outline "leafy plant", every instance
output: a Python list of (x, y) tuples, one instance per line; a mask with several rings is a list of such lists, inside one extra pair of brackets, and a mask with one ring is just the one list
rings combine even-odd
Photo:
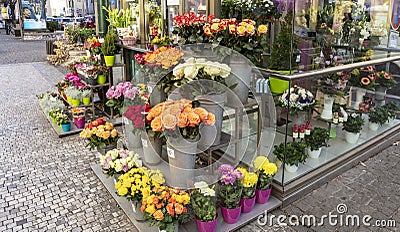
[(239, 207), (243, 186), (241, 179), (243, 175), (239, 170), (235, 169), (230, 165), (224, 164), (219, 167), (219, 171), (222, 175), (222, 177), (219, 181), (219, 196), (221, 200), (221, 205), (228, 209), (233, 209)]
[(279, 146), (275, 145), (274, 148), (273, 154), (282, 162), (283, 162), (288, 165), (294, 165), (298, 167), (299, 163), (304, 163), (308, 155), (305, 150), (306, 146), (307, 145), (303, 142), (299, 142), (295, 141), (294, 142), (290, 142), (286, 144), (286, 151), (285, 148), (285, 143), (283, 142), (278, 145)]
[(383, 106), (382, 105), (383, 110), (385, 110), (388, 114), (389, 118), (396, 118), (397, 114), (400, 109), (396, 104), (397, 103), (391, 102), (388, 103)]
[(388, 120), (389, 116), (388, 113), (385, 109), (381, 107), (378, 107), (373, 110), (368, 112), (369, 120), (370, 122), (380, 124), (378, 125), (382, 125)]
[(69, 122), (68, 116), (67, 115), (60, 112), (58, 112), (55, 116), (56, 123), (59, 125), (66, 124), (70, 123)]
[(120, 9), (122, 10), (115, 9), (111, 10), (111, 7), (107, 8), (104, 6), (102, 6), (102, 9), (107, 12), (106, 21), (108, 21), (110, 26), (114, 28), (125, 28), (129, 26), (130, 25), (131, 17), (131, 13), (130, 9)]
[(82, 92), (76, 88), (71, 86), (66, 89), (65, 90), (65, 94), (69, 97), (73, 99), (80, 99), (82, 94)]
[(376, 81), (375, 81), (378, 85), (383, 87), (390, 88), (397, 84), (397, 83), (393, 78), (391, 74), (384, 72), (386, 71), (383, 71), (375, 73)]
[(82, 96), (82, 98), (86, 98), (90, 97), (90, 96), (92, 92), (90, 89), (84, 89), (81, 94)]
[(327, 142), (329, 138), (329, 134), (327, 129), (323, 128), (316, 127), (312, 129), (310, 135), (305, 137), (305, 142), (307, 146), (308, 147), (313, 151), (318, 149), (324, 146), (327, 146)]
[(59, 26), (58, 22), (48, 21), (46, 21), (46, 25), (47, 29), (51, 32), (53, 32), (59, 29)]
[(115, 55), (116, 51), (116, 48), (115, 43), (118, 39), (116, 34), (112, 32), (108, 32), (105, 37), (104, 40), (104, 42), (102, 43), (100, 48), (103, 55), (106, 56), (111, 56)]
[(358, 133), (361, 131), (364, 124), (364, 120), (360, 114), (359, 114), (354, 113), (350, 114), (346, 122), (344, 122), (343, 126), (343, 130), (353, 133)]
[(207, 222), (212, 221), (216, 218), (216, 202), (215, 195), (214, 186), (210, 188), (206, 182), (202, 181), (201, 182), (197, 182), (194, 184), (196, 189), (192, 191), (191, 192), (190, 196), (191, 198), (191, 202), (195, 212), (196, 216), (197, 219), (203, 222)]

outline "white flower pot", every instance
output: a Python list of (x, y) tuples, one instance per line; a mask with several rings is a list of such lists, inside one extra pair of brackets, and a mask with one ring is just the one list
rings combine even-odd
[(324, 119), (329, 120), (333, 118), (332, 107), (333, 107), (334, 97), (327, 94), (325, 94), (324, 97), (324, 106), (323, 110), (321, 114), (321, 118)]
[(378, 127), (379, 129), (379, 125), (380, 124), (376, 123), (369, 122), (369, 125), (368, 126), (371, 131), (377, 131)]
[(358, 139), (360, 135), (360, 133), (355, 133), (347, 132), (346, 130), (345, 138), (347, 143), (353, 144), (357, 143)]
[(298, 166), (294, 165), (291, 165), (285, 164), (285, 170), (290, 173), (294, 173), (298, 170)]
[(315, 159), (319, 158), (320, 155), (322, 150), (322, 147), (317, 150), (312, 151), (311, 148), (307, 148), (307, 150), (309, 157)]
[(394, 118), (393, 117), (389, 117), (389, 119), (383, 124), (389, 125), (393, 122)]

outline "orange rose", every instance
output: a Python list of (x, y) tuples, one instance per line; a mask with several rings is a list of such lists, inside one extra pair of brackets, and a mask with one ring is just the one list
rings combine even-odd
[(179, 128), (183, 128), (187, 126), (188, 126), (188, 121), (187, 114), (183, 113), (181, 113), (178, 118), (178, 126)]
[(204, 34), (209, 37), (213, 35), (212, 34), (211, 29), (209, 25), (205, 26), (204, 25), (203, 31), (204, 29)]
[(197, 113), (192, 112), (188, 114), (188, 116), (189, 126), (193, 126), (191, 127), (199, 125), (200, 121), (200, 119), (199, 115), (195, 114)]
[(97, 126), (99, 125), (97, 121), (96, 120), (91, 123), (91, 124), (96, 127)]
[(207, 120), (205, 122), (207, 126), (213, 126), (215, 123), (215, 116), (214, 114), (209, 112), (208, 115)]
[(163, 120), (162, 118), (164, 128), (170, 130), (176, 129), (175, 128), (177, 124), (177, 120), (175, 116), (171, 114), (165, 114), (167, 115), (163, 115)]
[(114, 138), (118, 135), (118, 131), (115, 129), (114, 128), (111, 132), (111, 137)]
[(153, 131), (158, 132), (162, 131), (162, 121), (160, 116), (158, 116), (154, 118), (151, 122), (151, 127)]
[(160, 221), (164, 219), (164, 215), (162, 211), (160, 210), (158, 210), (154, 212), (153, 216), (156, 220)]
[(198, 107), (200, 108), (195, 108), (194, 111), (194, 113), (198, 114), (202, 123), (204, 121), (207, 119), (208, 114), (207, 110), (203, 109), (205, 108)]
[(172, 203), (169, 203), (166, 207), (168, 214), (171, 214), (169, 215), (174, 216), (175, 212), (174, 207)]
[(178, 215), (183, 213), (184, 207), (182, 204), (176, 203), (175, 204), (175, 211), (177, 215), (178, 213)]
[(108, 139), (111, 135), (112, 134), (108, 131), (104, 131), (106, 132), (102, 132), (102, 136), (100, 136), (104, 139)]
[(190, 106), (186, 106), (183, 110), (183, 113), (189, 114), (187, 113), (193, 112), (193, 109), (191, 105)]

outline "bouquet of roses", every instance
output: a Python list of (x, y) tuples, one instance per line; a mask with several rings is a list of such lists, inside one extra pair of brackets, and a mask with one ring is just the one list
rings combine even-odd
[(219, 195), (221, 199), (221, 205), (225, 208), (229, 209), (233, 209), (239, 207), (243, 187), (242, 180), (243, 174), (239, 169), (234, 169), (230, 164), (224, 164), (219, 167), (218, 171), (222, 176), (218, 183), (219, 183), (220, 187)]
[(146, 117), (146, 124), (149, 132), (150, 128), (153, 133), (164, 132), (169, 136), (175, 137), (180, 135), (175, 134), (178, 132), (185, 138), (190, 139), (195, 139), (199, 134), (199, 126), (203, 121), (206, 125), (210, 126), (214, 125), (215, 121), (215, 115), (207, 111), (203, 108), (199, 107), (197, 108), (193, 108), (192, 101), (184, 99), (177, 101), (169, 101), (160, 103), (155, 106), (151, 108)]
[[(279, 97), (278, 102), (278, 103), (281, 107), (286, 108), (289, 106), (291, 115), (292, 114), (294, 114), (298, 111), (304, 111), (308, 110), (309, 107), (315, 104), (315, 99), (312, 93), (309, 91), (303, 88), (299, 87), (295, 85), (295, 86), (287, 90)], [(290, 90), (290, 94), (289, 96), (289, 92)]]
[(141, 131), (144, 127), (144, 122), (146, 111), (147, 113), (150, 109), (149, 98), (149, 93), (148, 93), (146, 85), (142, 84), (137, 84), (134, 88), (138, 88), (138, 92), (133, 95), (127, 94), (129, 95), (125, 98), (124, 105), (125, 113), (124, 111), (123, 116), (132, 121), (134, 126), (132, 131), (135, 135), (136, 134)]
[(188, 193), (179, 189), (166, 186), (162, 186), (158, 187), (154, 187), (151, 192), (149, 196), (143, 197), (141, 210), (144, 212), (144, 217), (150, 220), (150, 226), (156, 225), (160, 230), (165, 230), (168, 232), (173, 232), (175, 224), (180, 220), (184, 219), (188, 214), (186, 205), (188, 205), (190, 201), (190, 197)]
[(112, 123), (108, 122), (101, 118), (99, 118), (86, 125), (85, 129), (80, 133), (80, 138), (83, 138), (88, 140), (88, 142), (87, 146), (91, 149), (95, 147), (103, 148), (107, 146), (107, 145), (116, 144), (119, 138), (118, 133), (118, 132), (114, 127)]
[(274, 176), (277, 171), (277, 166), (273, 163), (269, 162), (268, 158), (264, 156), (259, 156), (255, 158), (254, 163), (254, 167), (256, 168), (258, 176), (258, 180), (256, 189), (259, 190), (265, 190), (269, 189), (271, 183)]
[(197, 219), (203, 222), (207, 222), (212, 221), (216, 218), (217, 214), (216, 209), (215, 189), (209, 187), (207, 183), (203, 181), (200, 181), (200, 182), (193, 183), (195, 188), (190, 194), (191, 200), (196, 216)]
[(140, 159), (139, 155), (131, 151), (123, 149), (115, 149), (108, 151), (105, 155), (101, 155), (99, 159), (103, 172), (109, 176), (111, 176), (115, 174), (121, 174), (125, 173), (131, 169), (135, 167), (140, 167), (142, 166), (142, 162)]
[[(203, 28), (207, 20), (206, 16), (201, 14), (198, 16), (193, 12), (186, 12), (182, 15), (178, 15), (173, 18), (173, 22), (176, 27), (173, 29), (173, 34), (179, 35), (180, 39), (179, 43), (181, 44), (208, 43), (208, 39), (204, 33)], [(208, 18), (209, 23), (214, 17), (214, 15), (210, 15)]]

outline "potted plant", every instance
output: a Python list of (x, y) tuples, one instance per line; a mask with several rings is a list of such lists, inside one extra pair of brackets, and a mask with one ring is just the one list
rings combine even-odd
[(300, 163), (304, 163), (308, 155), (305, 150), (306, 146), (304, 142), (300, 142), (294, 141), (295, 142), (290, 142), (286, 144), (286, 151), (285, 148), (285, 144), (284, 142), (280, 143), (277, 147), (275, 144), (273, 154), (276, 155), (277, 159), (281, 161), (281, 162), (285, 164), (285, 170), (291, 173), (292, 173), (296, 172)]
[(188, 193), (182, 190), (176, 188), (172, 188), (167, 186), (162, 186), (153, 188), (151, 193), (147, 196), (143, 197), (141, 210), (144, 212), (144, 216), (146, 219), (150, 219), (150, 226), (156, 225), (160, 231), (169, 232), (173, 232), (177, 226), (177, 222), (187, 217), (188, 215), (187, 206), (190, 202), (190, 197)]
[(80, 104), (81, 94), (82, 92), (78, 89), (73, 86), (71, 86), (66, 89), (65, 88), (65, 93), (69, 102), (72, 106), (79, 106)]
[(108, 151), (113, 149), (117, 146), (117, 142), (119, 138), (118, 131), (114, 127), (112, 123), (106, 122), (103, 118), (99, 118), (86, 125), (85, 129), (80, 132), (80, 137), (88, 140), (86, 147), (90, 147), (90, 149), (94, 149), (96, 147), (98, 151), (102, 154), (104, 154)]
[(131, 10), (129, 9), (120, 9), (122, 10), (107, 8), (104, 6), (102, 6), (102, 9), (107, 12), (106, 21), (108, 21), (110, 26), (115, 29), (117, 29), (118, 35), (119, 36), (123, 35), (121, 34), (120, 34), (123, 28), (128, 28), (129, 25), (130, 27), (131, 15)]
[(159, 170), (150, 170), (145, 167), (136, 167), (132, 166), (130, 170), (120, 176), (117, 180), (115, 187), (117, 191), (118, 196), (124, 196), (128, 200), (132, 202), (133, 215), (136, 221), (141, 221), (145, 220), (144, 216), (144, 212), (142, 210), (142, 200), (150, 194), (152, 189), (159, 186), (165, 182), (165, 180), (162, 174)]
[(218, 181), (219, 185), (219, 196), (221, 200), (221, 212), (225, 222), (229, 224), (235, 224), (239, 219), (241, 211), (240, 199), (241, 197), (243, 186), (242, 180), (243, 174), (239, 170), (235, 169), (229, 164), (222, 164), (218, 170), (222, 176), (220, 180)]
[(316, 127), (311, 130), (310, 135), (305, 136), (305, 142), (307, 147), (307, 151), (310, 158), (317, 159), (319, 156), (321, 152), (323, 146), (327, 146), (327, 142), (329, 138), (329, 133), (327, 129), (323, 128)]
[(384, 72), (386, 71), (382, 71), (380, 72), (376, 72), (375, 75), (375, 81), (376, 85), (375, 90), (376, 90), (375, 97), (377, 101), (383, 101), (386, 93), (386, 90), (391, 88), (392, 87), (398, 83), (393, 79), (393, 78), (391, 74)]
[(386, 124), (390, 124), (396, 117), (399, 110), (399, 107), (394, 102), (390, 102), (381, 107), (387, 112), (388, 116), (388, 120), (384, 123)]
[(363, 96), (365, 95), (366, 91), (365, 89), (372, 90), (374, 90), (376, 85), (375, 82), (375, 67), (371, 66), (367, 66), (360, 69), (354, 69), (351, 73), (351, 75), (348, 83), (352, 86), (357, 87), (356, 90), (356, 98), (355, 102), (353, 106), (354, 109), (358, 110), (360, 105), (363, 101)]
[(75, 124), (78, 129), (80, 129), (84, 128), (85, 124), (85, 112), (84, 108), (76, 107), (75, 107), (71, 109), (71, 111), (73, 118)]
[(375, 131), (387, 121), (389, 117), (388, 113), (385, 109), (381, 107), (378, 107), (368, 112), (369, 122), (368, 126), (370, 130)]
[(115, 86), (111, 86), (107, 91), (106, 94), (107, 100), (106, 104), (108, 107), (112, 107), (118, 112), (119, 112), (121, 116), (123, 113), (122, 109), (124, 104), (125, 96), (129, 97), (130, 98), (135, 98), (137, 92), (138, 94), (140, 90), (136, 87), (132, 86), (130, 82), (121, 82)]
[(254, 162), (254, 166), (257, 171), (256, 172), (258, 175), (258, 179), (256, 187), (256, 202), (259, 204), (265, 204), (269, 199), (272, 187), (271, 183), (278, 169), (276, 165), (276, 164), (269, 162), (268, 158), (264, 156), (259, 156), (255, 158)]
[(254, 172), (250, 172), (248, 171), (244, 168), (238, 168), (236, 169), (243, 173), (243, 188), (240, 201), (241, 209), (241, 213), (246, 213), (251, 212), (254, 207), (256, 199), (255, 191), (258, 178), (257, 174)]
[(58, 125), (62, 128), (63, 132), (67, 132), (70, 131), (70, 123), (67, 115), (60, 112), (58, 113), (57, 113), (56, 117), (56, 121)]
[(106, 35), (104, 39), (104, 41), (101, 45), (101, 51), (104, 56), (105, 63), (107, 67), (110, 67), (114, 65), (116, 49), (115, 43), (117, 40), (117, 35), (114, 33), (109, 31)]
[(218, 217), (216, 209), (216, 200), (214, 186), (211, 189), (205, 181), (201, 181), (199, 182), (195, 182), (194, 185), (195, 189), (190, 192), (190, 196), (192, 205), (194, 210), (197, 228), (199, 232), (215, 232), (218, 220)]
[(54, 109), (50, 110), (48, 114), (52, 121), (52, 122), (57, 123), (57, 114), (61, 112), (60, 109), (56, 108), (58, 109)]
[(91, 99), (90, 97), (92, 93), (91, 89), (84, 89), (81, 94), (82, 98), (82, 101), (84, 105), (89, 105), (90, 103), (90, 99)]
[(353, 113), (349, 115), (347, 121), (343, 123), (343, 130), (345, 130), (347, 132), (345, 136), (347, 142), (351, 144), (355, 144), (358, 140), (360, 133), (364, 124), (364, 120), (361, 115), (356, 113)]

